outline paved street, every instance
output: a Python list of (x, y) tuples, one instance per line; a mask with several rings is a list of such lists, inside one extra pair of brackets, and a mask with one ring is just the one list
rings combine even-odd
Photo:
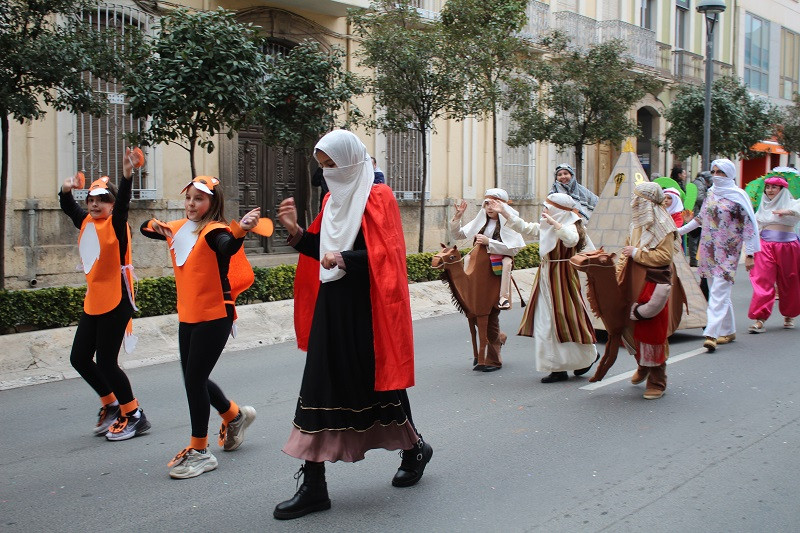
[[(410, 393), (415, 422), (436, 453), (417, 487), (396, 489), (389, 484), (400, 460), (396, 452), (372, 451), (362, 463), (328, 465), (328, 481), (332, 510), (283, 523), (271, 518), (274, 504), (294, 494), (298, 461), (280, 452), (289, 431), (305, 358), (291, 342), (224, 355), (212, 376), (234, 401), (255, 406), (259, 415), (238, 452), (224, 453), (214, 444), (212, 448), (220, 463), (217, 470), (191, 480), (171, 480), (165, 463), (189, 441), (189, 418), (177, 362), (135, 369), (128, 374), (154, 429), (146, 436), (115, 444), (90, 435), (98, 405), (88, 386), (78, 378), (0, 392), (0, 529), (4, 531), (524, 531), (558, 532), (631, 531), (662, 532), (797, 531), (799, 522), (800, 416), (799, 354), (800, 329), (783, 331), (778, 313), (767, 323), (768, 333), (748, 336), (746, 311), (751, 289), (742, 267), (733, 293), (739, 331), (737, 341), (712, 353), (680, 358), (698, 350), (702, 341), (700, 329), (673, 336), (668, 391), (660, 401), (642, 400), (643, 386), (612, 378), (633, 370), (633, 358), (622, 353), (601, 387), (587, 391), (584, 377), (545, 386), (533, 368), (530, 339), (511, 335), (503, 351), (504, 370), (488, 374), (472, 372), (466, 321), (460, 314), (416, 321), (417, 385)], [(503, 330), (514, 334), (522, 312), (519, 308), (501, 315)], [(218, 417), (212, 415), (211, 432), (218, 428)]]

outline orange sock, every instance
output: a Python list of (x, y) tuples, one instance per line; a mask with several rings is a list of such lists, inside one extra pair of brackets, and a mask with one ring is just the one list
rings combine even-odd
[(103, 406), (109, 405), (115, 402), (117, 402), (117, 398), (113, 392), (109, 394), (101, 397), (100, 400)]
[(123, 415), (128, 416), (139, 408), (138, 400), (135, 397), (132, 401), (121, 405), (120, 410)]
[(239, 407), (235, 402), (231, 400), (230, 402), (230, 406), (229, 410), (224, 413), (220, 413), (220, 415), (225, 422), (229, 423), (237, 417), (239, 413)]
[(205, 450), (208, 446), (208, 436), (202, 437), (197, 437), (191, 436), (189, 448), (191, 448), (200, 451)]

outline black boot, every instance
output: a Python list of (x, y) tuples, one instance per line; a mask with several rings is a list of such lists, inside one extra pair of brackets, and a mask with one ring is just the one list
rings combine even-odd
[(277, 504), (273, 514), (276, 519), (287, 520), (301, 517), (307, 514), (330, 509), (332, 505), (328, 495), (324, 463), (306, 462), (294, 476), (299, 481), (300, 476), (303, 476), (303, 482), (292, 499)]
[(552, 383), (557, 382), (564, 381), (568, 380), (568, 373), (565, 371), (560, 371), (558, 372), (551, 372), (548, 376), (541, 378), (541, 383)]
[(412, 449), (401, 451), (402, 459), (401, 464), (392, 481), (392, 485), (396, 487), (408, 487), (417, 483), (422, 476), (427, 463), (431, 460), (433, 453), (432, 447), (424, 441), (421, 436)]

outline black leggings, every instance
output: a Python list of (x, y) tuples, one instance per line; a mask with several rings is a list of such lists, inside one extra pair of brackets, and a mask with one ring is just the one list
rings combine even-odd
[(117, 307), (107, 313), (100, 315), (89, 315), (84, 312), (80, 318), (74, 339), (70, 359), (71, 364), (101, 398), (113, 392), (120, 404), (131, 402), (134, 398), (129, 380), (123, 370), (119, 367), (118, 358), (126, 327), (133, 314), (133, 309), (127, 297), (124, 294)]
[(233, 307), (227, 306), (228, 316), (215, 320), (197, 323), (179, 323), (179, 344), (181, 364), (190, 414), (193, 437), (202, 438), (207, 436), (211, 404), (220, 413), (228, 412), (231, 404), (222, 391), (209, 377), (220, 356), (230, 334), (233, 321)]

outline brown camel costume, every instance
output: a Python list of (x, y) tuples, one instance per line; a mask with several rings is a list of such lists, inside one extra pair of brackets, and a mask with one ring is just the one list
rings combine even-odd
[[(454, 303), (459, 310), (467, 316), (471, 334), (473, 349), (473, 371), (491, 371), (502, 367), (502, 360), (500, 355), (501, 347), (505, 342), (506, 334), (500, 331), (499, 320), (500, 311), (497, 306), (497, 296), (500, 286), (500, 277), (493, 274), (490, 259), (485, 246), (479, 245), (474, 247), (470, 253), (470, 260), (466, 270), (463, 268), (461, 255), (456, 246), (448, 247), (442, 244), (443, 250), (434, 256), (431, 264), (432, 268), (443, 269), (442, 278), (450, 287)], [(477, 342), (476, 333), (480, 343)]]

